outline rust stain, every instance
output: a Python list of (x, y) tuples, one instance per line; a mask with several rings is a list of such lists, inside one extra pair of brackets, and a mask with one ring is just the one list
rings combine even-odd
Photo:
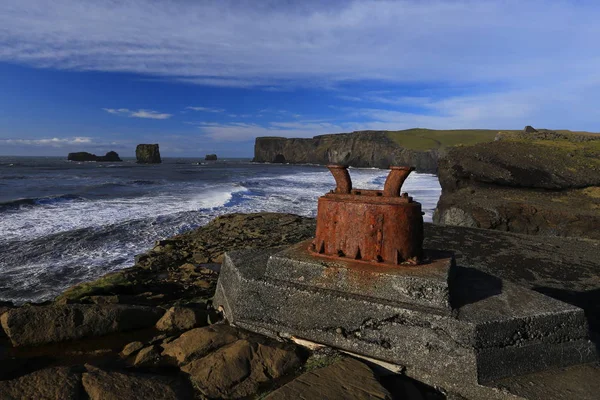
[(316, 235), (309, 249), (313, 254), (323, 257), (358, 261), (360, 264), (383, 265), (414, 265), (422, 262), (423, 224), (421, 204), (415, 201), (405, 193), (401, 195), (402, 185), (414, 167), (392, 166), (383, 190), (372, 190), (354, 189), (346, 166), (330, 165), (328, 167), (336, 181), (336, 188), (318, 199), (318, 203)]

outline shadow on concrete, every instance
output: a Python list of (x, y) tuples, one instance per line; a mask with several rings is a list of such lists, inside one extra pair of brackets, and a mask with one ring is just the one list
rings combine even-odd
[(600, 356), (600, 289), (596, 289), (585, 291), (580, 291), (547, 287), (535, 286), (532, 289), (542, 294), (583, 309), (589, 325), (591, 339), (594, 343), (596, 347), (598, 356)]
[(473, 268), (458, 266), (456, 275), (450, 284), (450, 301), (452, 309), (457, 309), (468, 304), (472, 304), (487, 298), (500, 294), (503, 286), (501, 279), (482, 271)]

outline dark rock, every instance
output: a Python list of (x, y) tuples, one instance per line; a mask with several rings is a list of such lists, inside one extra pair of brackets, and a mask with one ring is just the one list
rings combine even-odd
[(538, 131), (534, 128), (533, 127), (528, 125), (524, 128), (524, 132), (529, 133), (537, 133)]
[(403, 148), (388, 137), (386, 131), (359, 131), (350, 133), (323, 135), (308, 139), (275, 137), (258, 137), (255, 142), (254, 155), (254, 162), (329, 164), (333, 163), (342, 164), (358, 167), (368, 167), (387, 168), (391, 165), (408, 165), (415, 166), (417, 171), (434, 173), (437, 169), (438, 149), (420, 151)]
[(172, 307), (165, 313), (161, 319), (157, 322), (156, 327), (159, 331), (164, 331), (168, 332), (188, 330), (197, 327), (207, 325), (207, 313), (206, 309), (201, 309), (186, 307)]
[[(327, 367), (307, 372), (267, 396), (265, 400), (319, 399), (338, 400), (344, 400), (348, 399), (359, 400), (378, 400), (382, 399), (391, 400), (393, 396), (378, 381), (372, 370), (366, 364), (351, 358), (346, 358)], [(414, 400), (418, 397), (409, 397)]]
[(160, 360), (161, 355), (160, 354), (161, 350), (159, 346), (153, 345), (148, 347), (141, 349), (136, 356), (134, 362), (134, 366), (139, 367), (150, 367), (157, 366)]
[(215, 154), (208, 154), (205, 156), (205, 160), (208, 161), (216, 161), (217, 159), (217, 155)]
[(83, 399), (81, 387), (81, 374), (76, 372), (72, 368), (64, 367), (54, 367), (40, 370), (13, 380), (5, 381), (0, 382), (0, 398), (4, 400), (71, 400)]
[(136, 155), (137, 163), (160, 163), (162, 162), (161, 158), (158, 144), (139, 144), (136, 148)]
[(192, 389), (178, 378), (171, 378), (157, 375), (143, 374), (122, 373), (113, 371), (105, 371), (97, 368), (89, 367), (87, 373), (84, 373), (82, 378), (83, 386), (88, 395), (90, 400), (107, 400), (116, 399), (139, 400), (166, 400), (189, 399), (193, 398)]
[(189, 374), (194, 385), (206, 396), (210, 398), (240, 398), (249, 396), (255, 393), (261, 385), (279, 378), (292, 371), (301, 365), (301, 360), (293, 348), (276, 343), (264, 344), (241, 339), (212, 353), (201, 359), (197, 359), (183, 366), (181, 370)]
[(57, 342), (132, 330), (153, 326), (163, 314), (164, 310), (156, 308), (126, 305), (97, 305), (67, 304), (65, 305), (33, 306), (13, 309), (3, 314), (0, 320), (4, 329), (14, 346), (37, 345), (46, 343)]
[(93, 154), (86, 152), (77, 152), (68, 154), (68, 160), (80, 162), (92, 161), (99, 162), (118, 162), (122, 161), (117, 153), (113, 151), (108, 151), (105, 156), (97, 156)]
[(187, 363), (194, 359), (204, 357), (209, 353), (238, 340), (240, 336), (237, 330), (227, 325), (216, 325), (203, 328), (196, 328), (184, 333), (178, 338), (164, 345), (162, 355), (168, 357), (175, 363), (182, 365)]
[(527, 134), (529, 138), (525, 139), (520, 133), (510, 134), (495, 142), (451, 148), (439, 161), (439, 176), (442, 192), (434, 216), (434, 222), (439, 223), (549, 236), (573, 236), (600, 239), (600, 231), (596, 228), (600, 223), (600, 146), (600, 135), (571, 134), (541, 131)]

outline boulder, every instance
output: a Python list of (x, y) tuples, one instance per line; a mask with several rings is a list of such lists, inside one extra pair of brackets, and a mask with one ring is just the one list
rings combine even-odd
[(134, 361), (134, 365), (137, 367), (150, 367), (157, 366), (160, 360), (161, 355), (160, 354), (160, 347), (157, 345), (153, 345), (142, 349), (139, 351)]
[(586, 134), (560, 133), (549, 131), (528, 132), (526, 137), (519, 133), (501, 135), (501, 140), (469, 146), (452, 147), (439, 161), (439, 176), (442, 192), (433, 219), (435, 223), (473, 227), (547, 236), (570, 236), (600, 239), (600, 232), (597, 228), (600, 224), (600, 135)]
[(277, 343), (269, 344), (264, 344), (242, 339), (213, 352), (201, 359), (197, 359), (182, 367), (181, 370), (189, 374), (193, 384), (208, 398), (240, 398), (249, 396), (257, 392), (260, 386), (270, 381), (275, 380), (296, 369), (301, 365), (301, 361), (294, 349)]
[(307, 372), (267, 396), (265, 400), (325, 399), (332, 400), (392, 400), (392, 395), (378, 381), (373, 372), (368, 366), (361, 362), (351, 358), (347, 358), (326, 367)]
[(0, 398), (4, 400), (75, 400), (86, 398), (81, 394), (81, 374), (68, 367), (54, 367), (52, 368), (42, 369), (16, 379), (0, 382)]
[(98, 156), (94, 154), (86, 152), (76, 152), (68, 154), (68, 160), (72, 161), (83, 162), (89, 161), (102, 162), (120, 162), (122, 161), (117, 153), (113, 151), (108, 151), (105, 156)]
[(205, 156), (205, 160), (208, 161), (216, 161), (217, 159), (217, 155), (215, 154), (208, 154)]
[(143, 343), (139, 341), (136, 341), (129, 343), (125, 346), (121, 352), (121, 354), (125, 357), (127, 357), (135, 353), (140, 350), (144, 347)]
[(83, 374), (82, 378), (83, 386), (88, 395), (90, 400), (111, 400), (116, 399), (139, 400), (172, 400), (194, 398), (190, 387), (177, 378), (171, 378), (157, 375), (143, 374), (122, 373), (113, 371), (106, 371), (88, 366), (88, 372)]
[(156, 324), (156, 328), (161, 331), (171, 332), (176, 331), (182, 331), (205, 325), (207, 324), (207, 313), (206, 308), (202, 309), (186, 307), (180, 307), (171, 307)]
[(70, 340), (94, 336), (100, 336), (112, 333), (133, 330), (152, 326), (160, 319), (164, 312), (163, 309), (138, 306), (108, 304), (102, 305), (69, 304), (61, 305), (21, 307), (9, 310), (0, 317), (1, 324), (14, 346), (25, 346)]
[(533, 127), (528, 125), (528, 126), (525, 127), (524, 130), (525, 133), (537, 133), (538, 131), (534, 128)]
[(136, 148), (136, 155), (137, 163), (144, 163), (149, 164), (156, 163), (160, 163), (162, 162), (161, 158), (158, 144), (139, 144)]
[(234, 342), (239, 339), (239, 332), (228, 325), (220, 324), (222, 325), (215, 325), (203, 328), (196, 328), (184, 333), (178, 338), (170, 342), (163, 345), (163, 350), (162, 355), (171, 359), (173, 363), (181, 365), (185, 364), (194, 359), (203, 357), (209, 353)]

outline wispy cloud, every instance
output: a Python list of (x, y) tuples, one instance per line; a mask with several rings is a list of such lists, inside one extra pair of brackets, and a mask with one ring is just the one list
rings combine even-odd
[(162, 120), (171, 118), (173, 114), (163, 113), (157, 112), (157, 111), (141, 109), (137, 110), (137, 111), (124, 108), (116, 109), (107, 108), (103, 108), (103, 110), (111, 114), (120, 115), (137, 118)]
[(188, 106), (187, 108), (186, 106), (186, 110), (199, 111), (203, 112), (216, 113), (221, 113), (225, 111), (224, 109), (207, 107), (192, 106)]
[(62, 147), (74, 145), (87, 145), (93, 143), (92, 138), (88, 137), (79, 137), (59, 138), (55, 137), (53, 138), (29, 139), (0, 139), (0, 143), (7, 145), (35, 146), (41, 146)]
[(576, 2), (565, 0), (493, 0), (477, 2), (471, 0), (401, 1), (347, 1), (328, 4), (311, 1), (303, 3), (212, 1), (195, 2), (136, 0), (117, 2), (109, 0), (55, 0), (49, 8), (45, 0), (4, 0), (0, 6), (0, 59), (42, 67), (136, 73), (166, 77), (204, 85), (245, 87), (262, 86), (267, 90), (279, 90), (286, 81), (321, 86), (336, 82), (362, 79), (396, 82), (498, 82), (521, 83), (560, 80), (575, 73), (589, 75), (600, 68), (600, 49), (595, 44), (595, 38), (600, 37), (600, 25), (596, 22), (600, 6), (597, 2)]

